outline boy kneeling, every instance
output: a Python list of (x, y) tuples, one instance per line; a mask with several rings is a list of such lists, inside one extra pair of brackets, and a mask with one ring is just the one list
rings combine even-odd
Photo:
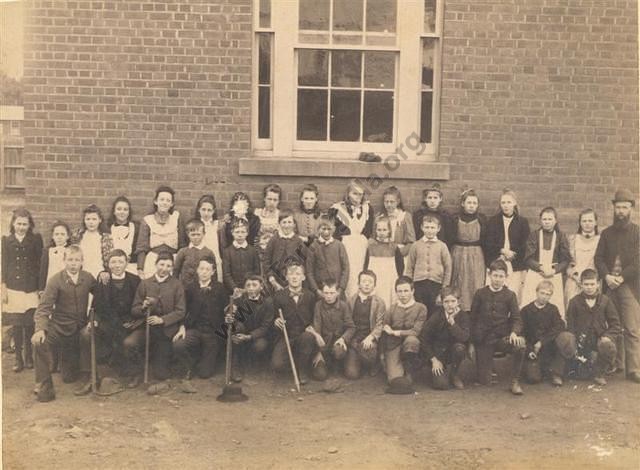
[(246, 363), (253, 363), (258, 357), (266, 352), (269, 346), (268, 335), (274, 320), (273, 302), (271, 298), (264, 296), (264, 281), (259, 275), (251, 274), (246, 277), (243, 294), (234, 300), (234, 323), (232, 340), (235, 348), (232, 365), (232, 379), (236, 382), (242, 381)]
[[(116, 249), (108, 255), (108, 283), (98, 282), (95, 287), (93, 294), (93, 304), (97, 325), (88, 324), (81, 332), (80, 345), (84, 356), (90, 357), (91, 352), (91, 328), (95, 328), (94, 333), (98, 361), (104, 362), (110, 359), (113, 363), (117, 361), (124, 376), (130, 376), (128, 365), (123, 359), (123, 342), (127, 335), (137, 328), (143, 326), (142, 321), (136, 321), (131, 315), (131, 310), (135, 295), (140, 281), (139, 277), (126, 271), (128, 258), (124, 250)], [(77, 395), (85, 395), (91, 392), (91, 381), (87, 380), (85, 384), (73, 393)], [(88, 375), (91, 370), (81, 370)], [(90, 364), (80, 365), (84, 367), (90, 367)]]
[(495, 352), (510, 353), (513, 357), (510, 391), (515, 395), (523, 395), (519, 381), (525, 355), (525, 339), (521, 336), (522, 328), (522, 322), (515, 293), (505, 286), (507, 271), (506, 263), (501, 260), (495, 260), (489, 267), (490, 284), (476, 291), (472, 303), (471, 309), (472, 327), (471, 327), (473, 347), (476, 353), (477, 381), (483, 385), (489, 385), (491, 380), (491, 373), (493, 365), (493, 356)]
[[(222, 335), (217, 334), (224, 324), (225, 320), (225, 308), (228, 303), (227, 292), (223, 285), (217, 281), (214, 256), (210, 256), (200, 260), (197, 266), (196, 273), (197, 279), (188, 285), (185, 292), (187, 311), (184, 323), (173, 338), (174, 353), (182, 363), (183, 368), (187, 369), (187, 381), (193, 374), (205, 380), (213, 376), (220, 351), (224, 349), (225, 342)], [(188, 384), (184, 383), (183, 391), (192, 392), (191, 388)]]
[(315, 335), (320, 351), (313, 362), (312, 376), (315, 380), (324, 381), (328, 376), (327, 360), (333, 365), (343, 362), (347, 353), (348, 345), (353, 337), (355, 330), (350, 308), (346, 301), (339, 299), (339, 290), (336, 280), (328, 279), (321, 288), (322, 298), (315, 305), (313, 325), (305, 330)]
[(549, 373), (551, 377), (551, 383), (555, 386), (562, 386), (566, 361), (575, 356), (575, 339), (571, 334), (565, 331), (565, 326), (557, 307), (549, 302), (553, 294), (554, 288), (553, 283), (547, 280), (543, 280), (536, 287), (536, 300), (523, 307), (521, 313), (528, 352), (524, 370), (525, 379), (530, 383), (540, 383)]
[[(297, 261), (292, 261), (286, 268), (287, 287), (279, 291), (273, 296), (274, 310), (276, 317), (273, 326), (282, 331), (286, 327), (299, 376), (301, 385), (307, 384), (311, 360), (318, 351), (318, 347), (315, 334), (305, 330), (312, 324), (316, 297), (312, 292), (302, 287), (305, 276), (304, 267)], [(284, 334), (279, 334), (275, 340), (271, 363), (272, 369), (278, 372), (283, 372), (290, 368)], [(284, 320), (278, 315), (281, 310)]]
[(457, 389), (464, 389), (464, 385), (458, 373), (460, 365), (466, 356), (467, 346), (470, 336), (470, 318), (469, 313), (461, 310), (459, 305), (460, 291), (456, 288), (444, 287), (441, 292), (442, 306), (430, 315), (424, 326), (422, 337), (427, 364), (431, 366), (432, 380), (432, 388), (440, 390), (448, 390), (451, 384)]
[(576, 358), (570, 365), (570, 370), (580, 378), (592, 378), (597, 385), (605, 385), (604, 373), (613, 363), (617, 354), (616, 342), (622, 331), (618, 314), (615, 305), (606, 295), (599, 293), (599, 281), (597, 272), (592, 269), (585, 269), (580, 276), (582, 292), (571, 299), (567, 313), (567, 321), (568, 331), (574, 335), (577, 346)]
[(374, 294), (377, 279), (375, 273), (369, 270), (365, 270), (359, 273), (358, 293), (348, 301), (356, 331), (347, 350), (347, 356), (345, 360), (345, 377), (354, 380), (360, 378), (362, 366), (368, 367), (370, 376), (376, 375), (380, 369), (378, 342), (382, 334), (386, 309), (384, 301), (378, 296)]
[(387, 392), (402, 394), (413, 393), (412, 384), (412, 377), (419, 368), (420, 362), (418, 355), (420, 348), (420, 342), (419, 337), (422, 331), (427, 315), (427, 306), (415, 301), (413, 281), (405, 276), (401, 276), (395, 283), (397, 301), (390, 309), (383, 328), (385, 335), (383, 339), (383, 349), (385, 356), (386, 372), (390, 387)]
[[(170, 375), (170, 361), (172, 354), (172, 339), (179, 329), (179, 324), (184, 318), (186, 309), (184, 289), (180, 281), (170, 275), (173, 267), (173, 255), (165, 251), (158, 254), (155, 264), (156, 271), (154, 275), (140, 282), (134, 300), (132, 308), (132, 316), (138, 318), (145, 318), (149, 312), (146, 322), (150, 328), (150, 352), (151, 372), (156, 379), (162, 381), (168, 379)], [(126, 359), (134, 366), (137, 374), (129, 378), (128, 388), (132, 388), (140, 384), (140, 375), (145, 344), (145, 328), (138, 328), (126, 337), (124, 341), (124, 350)]]

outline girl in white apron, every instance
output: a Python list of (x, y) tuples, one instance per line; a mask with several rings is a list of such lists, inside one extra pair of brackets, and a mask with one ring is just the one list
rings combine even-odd
[(384, 217), (377, 217), (374, 224), (374, 238), (369, 240), (369, 244), (366, 255), (364, 268), (373, 271), (376, 275), (377, 280), (375, 291), (376, 295), (384, 300), (385, 304), (391, 306), (396, 302), (395, 285), (396, 281), (403, 271), (403, 257), (400, 249), (398, 245), (390, 239), (391, 227), (391, 223), (389, 219)]
[(167, 186), (161, 186), (156, 191), (154, 202), (155, 212), (144, 217), (140, 225), (140, 231), (136, 247), (138, 268), (138, 273), (142, 280), (150, 277), (156, 272), (155, 265), (158, 255), (162, 251), (167, 251), (175, 255), (180, 247), (184, 246), (185, 235), (179, 212), (173, 210), (175, 202), (175, 193), (173, 189)]
[(546, 279), (552, 282), (554, 289), (550, 302), (557, 307), (564, 321), (565, 315), (565, 308), (562, 275), (571, 261), (567, 237), (557, 227), (557, 217), (555, 209), (550, 206), (542, 210), (540, 214), (541, 227), (530, 234), (526, 249), (525, 262), (529, 268), (526, 274), (520, 306), (521, 308), (535, 300), (536, 296), (536, 287), (541, 280)]
[(335, 238), (341, 240), (346, 250), (349, 260), (349, 278), (345, 294), (348, 299), (358, 292), (358, 275), (363, 268), (368, 242), (373, 230), (374, 212), (368, 201), (365, 200), (365, 191), (363, 186), (353, 180), (349, 184), (343, 201), (333, 204), (328, 213), (335, 221), (336, 227)]
[(132, 220), (131, 204), (128, 198), (124, 196), (119, 196), (114, 201), (108, 225), (110, 231), (114, 249), (119, 249), (125, 252), (129, 261), (126, 270), (133, 274), (138, 274), (136, 261), (135, 250), (139, 228), (137, 223)]
[(219, 282), (223, 282), (223, 278), (222, 261), (220, 253), (220, 238), (221, 234), (219, 221), (216, 216), (216, 205), (214, 196), (211, 194), (206, 194), (199, 199), (196, 206), (195, 217), (203, 222), (205, 227), (205, 235), (203, 239), (204, 246), (210, 249), (214, 254), (216, 265), (216, 277)]
[(567, 277), (565, 285), (565, 303), (567, 307), (569, 302), (573, 297), (581, 292), (580, 281), (580, 275), (586, 268), (595, 269), (594, 258), (600, 237), (598, 233), (597, 220), (597, 215), (593, 209), (584, 209), (579, 216), (579, 225), (577, 234), (569, 236), (569, 244), (572, 261), (567, 270)]

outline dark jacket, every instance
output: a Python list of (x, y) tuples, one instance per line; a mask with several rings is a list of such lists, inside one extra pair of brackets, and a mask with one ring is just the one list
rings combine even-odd
[(531, 302), (521, 310), (521, 315), (523, 323), (523, 332), (528, 346), (532, 348), (534, 344), (540, 341), (543, 347), (545, 347), (554, 341), (558, 334), (565, 330), (565, 325), (556, 306), (548, 302), (542, 309), (536, 307), (535, 302)]
[(640, 228), (637, 224), (631, 223), (621, 226), (613, 225), (607, 228), (601, 233), (594, 259), (598, 271), (602, 279), (607, 275), (612, 273), (616, 257), (619, 256), (622, 268), (621, 274), (625, 281), (630, 287), (637, 300), (640, 295)]
[(605, 336), (615, 342), (622, 332), (621, 326), (617, 310), (613, 302), (605, 294), (598, 294), (594, 307), (590, 307), (586, 302), (585, 294), (579, 294), (571, 299), (566, 314), (568, 331), (574, 334), (577, 340), (581, 342), (580, 338), (583, 334), (586, 342), (595, 345), (598, 339)]
[(324, 300), (320, 300), (315, 304), (313, 326), (317, 333), (321, 335), (328, 347), (332, 346), (334, 342), (342, 337), (348, 346), (355, 333), (355, 325), (351, 313), (351, 309), (346, 301), (339, 299), (333, 304), (329, 305)]
[(274, 316), (273, 299), (262, 295), (256, 300), (251, 300), (245, 292), (242, 296), (234, 300), (237, 310), (235, 316), (236, 320), (235, 327), (235, 332), (250, 335), (253, 340), (267, 336), (274, 322)]
[(121, 289), (116, 288), (112, 280), (106, 285), (100, 282), (96, 283), (93, 293), (93, 305), (98, 323), (98, 328), (109, 333), (114, 334), (122, 333), (125, 331), (123, 324), (133, 320), (131, 313), (133, 303), (137, 289), (140, 283), (140, 278), (126, 271), (123, 285)]
[(520, 336), (523, 327), (517, 299), (515, 293), (506, 287), (497, 292), (492, 291), (488, 285), (476, 291), (473, 299), (471, 309), (471, 313), (472, 325), (471, 329), (472, 335), (472, 340), (475, 344), (494, 340), (508, 336), (513, 332)]
[(310, 287), (314, 292), (321, 289), (324, 282), (331, 279), (337, 282), (339, 288), (344, 292), (349, 278), (349, 271), (350, 269), (348, 256), (345, 248), (341, 241), (335, 240), (328, 245), (316, 240), (311, 244), (307, 253), (306, 266), (306, 277)]
[(301, 238), (297, 234), (290, 238), (283, 238), (277, 231), (269, 241), (264, 252), (264, 263), (262, 267), (262, 271), (264, 278), (268, 280), (270, 276), (274, 276), (280, 285), (286, 285), (285, 274), (287, 263), (294, 260), (304, 265), (307, 258), (308, 249)]
[[(520, 271), (528, 269), (524, 263), (527, 242), (530, 232), (529, 224), (527, 219), (515, 213), (509, 227), (508, 232), (510, 247), (516, 254), (512, 261), (513, 271)], [(485, 235), (483, 238), (483, 247), (485, 262), (487, 267), (500, 256), (500, 251), (503, 247), (505, 242), (504, 229), (504, 221), (502, 211), (489, 219), (485, 226)]]
[(440, 307), (434, 314), (429, 316), (422, 331), (422, 342), (425, 352), (425, 360), (430, 361), (434, 356), (440, 360), (445, 358), (446, 354), (455, 343), (468, 343), (470, 336), (471, 320), (469, 312), (459, 311), (454, 318), (454, 324), (450, 325), (446, 318), (444, 310)]
[(236, 288), (244, 288), (245, 277), (249, 274), (260, 274), (261, 270), (259, 256), (255, 247), (250, 244), (245, 248), (237, 248), (232, 244), (223, 250), (222, 258), (223, 266), (223, 277), (224, 285), (230, 293)]
[[(258, 245), (261, 222), (259, 217), (253, 213), (249, 213), (247, 216), (248, 226), (249, 224), (247, 242), (253, 246)], [(222, 242), (220, 246), (223, 250), (230, 246), (233, 242), (232, 230), (233, 224), (233, 217), (229, 215), (225, 216), (225, 221), (221, 235), (221, 240)]]
[(48, 331), (53, 328), (58, 334), (65, 336), (71, 336), (86, 325), (89, 295), (94, 289), (96, 281), (91, 274), (85, 271), (80, 271), (78, 275), (78, 281), (75, 285), (64, 269), (52, 277), (47, 284), (42, 298), (34, 316), (35, 326), (36, 331)]
[(178, 332), (178, 324), (184, 319), (186, 311), (186, 306), (184, 290), (180, 281), (170, 275), (164, 282), (159, 282), (154, 274), (152, 277), (144, 280), (140, 283), (136, 292), (132, 309), (132, 315), (135, 317), (144, 317), (145, 313), (142, 308), (143, 301), (147, 297), (153, 297), (158, 299), (157, 304), (151, 310), (150, 315), (154, 315), (162, 317), (164, 321), (164, 332), (167, 337), (171, 338)]
[(208, 287), (203, 289), (197, 281), (190, 283), (185, 290), (186, 304), (187, 312), (184, 321), (185, 328), (190, 329), (196, 329), (202, 332), (211, 334), (215, 331), (220, 329), (224, 324), (225, 309), (229, 302), (229, 298), (223, 285), (214, 279), (212, 279)]
[(316, 296), (307, 289), (303, 288), (297, 303), (293, 299), (290, 294), (290, 290), (286, 288), (275, 293), (273, 299), (275, 318), (278, 318), (280, 309), (282, 311), (286, 324), (288, 334), (291, 339), (296, 338), (303, 333), (308, 326), (312, 325), (315, 305), (316, 301)]
[(27, 293), (38, 291), (39, 287), (40, 262), (42, 257), (43, 243), (41, 236), (36, 233), (28, 232), (20, 243), (14, 234), (2, 237), (2, 281), (9, 289)]
[[(554, 269), (556, 273), (564, 273), (572, 260), (568, 239), (564, 233), (560, 232), (556, 232), (556, 241), (553, 254)], [(527, 267), (537, 272), (542, 268), (539, 262), (540, 246), (539, 234), (542, 229), (540, 228), (530, 233), (527, 243), (525, 257), (524, 261)]]

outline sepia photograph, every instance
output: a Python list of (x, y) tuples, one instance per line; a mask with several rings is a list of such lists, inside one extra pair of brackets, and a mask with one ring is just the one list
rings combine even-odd
[(528, 470), (551, 469), (636, 470), (640, 467), (640, 19), (637, 0), (0, 0), (1, 449), (3, 469), (365, 469)]

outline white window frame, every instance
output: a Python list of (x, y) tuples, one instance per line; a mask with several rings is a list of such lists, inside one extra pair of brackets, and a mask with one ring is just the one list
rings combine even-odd
[[(298, 42), (298, 0), (271, 0), (271, 28), (259, 28), (259, 0), (254, 0), (254, 52), (252, 114), (253, 154), (260, 157), (289, 158), (355, 159), (360, 151), (375, 152), (383, 156), (396, 152), (398, 147), (412, 135), (420, 133), (420, 120), (422, 84), (422, 38), (433, 37), (438, 39), (434, 63), (434, 84), (432, 123), (432, 142), (424, 145), (402, 146), (402, 156), (408, 160), (425, 162), (437, 161), (440, 113), (442, 30), (444, 14), (444, 0), (437, 0), (436, 33), (424, 34), (424, 0), (398, 0), (396, 16), (396, 46), (336, 45), (326, 45), (302, 43)], [(302, 48), (392, 51), (397, 53), (394, 99), (394, 132), (392, 143), (297, 141), (297, 50)], [(257, 33), (268, 32), (272, 34), (271, 93), (271, 139), (257, 139), (258, 121), (258, 52)]]

